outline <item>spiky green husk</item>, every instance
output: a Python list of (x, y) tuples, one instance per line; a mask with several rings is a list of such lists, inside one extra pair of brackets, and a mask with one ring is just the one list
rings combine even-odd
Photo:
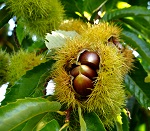
[(6, 75), (7, 77), (7, 73), (9, 62), (9, 55), (4, 51), (0, 50), (0, 86), (3, 84), (7, 82)]
[(15, 53), (12, 55), (11, 55), (10, 59), (10, 63), (8, 68), (7, 77), (7, 81), (11, 83), (9, 84), (13, 85), (15, 82), (16, 81), (22, 76), (26, 73), (26, 71), (33, 69), (33, 67), (34, 67), (46, 61), (43, 55), (39, 55), (37, 56), (35, 52), (33, 52), (31, 53), (26, 51), (20, 50), (19, 52)]
[[(108, 44), (108, 39), (112, 36), (119, 40), (119, 37), (121, 30), (117, 27), (112, 24), (104, 23), (90, 27), (83, 33), (82, 33), (80, 37), (77, 37), (72, 40), (68, 40), (66, 44), (61, 48), (59, 49), (55, 58), (57, 61), (54, 67), (55, 69), (53, 73), (54, 79), (56, 86), (55, 94), (57, 95), (59, 101), (65, 104), (69, 107), (72, 106), (75, 110), (76, 106), (80, 106), (84, 109), (90, 112), (93, 111), (97, 112), (105, 125), (109, 126), (113, 125), (113, 121), (121, 111), (121, 109), (124, 105), (125, 99), (125, 94), (122, 83), (123, 81), (124, 75), (128, 72), (130, 68), (129, 63), (127, 66), (127, 60), (132, 63), (132, 52), (128, 52), (130, 57), (127, 59), (125, 54), (120, 52), (118, 48), (112, 44)], [(95, 87), (87, 100), (81, 101), (77, 99), (73, 90), (71, 79), (72, 79), (68, 72), (72, 64), (76, 64), (77, 58), (80, 52), (85, 49), (96, 52), (100, 57), (100, 68), (97, 72), (98, 76), (94, 83), (94, 87)]]
[(50, 32), (55, 29), (57, 29), (61, 22), (62, 22), (64, 13), (63, 7), (60, 2), (59, 0), (9, 0), (6, 2), (8, 6), (17, 18), (19, 18), (20, 22), (24, 27), (25, 25), (25, 31), (26, 31), (31, 35), (45, 36), (46, 33)]
[(61, 23), (61, 25), (59, 27), (60, 30), (71, 31), (75, 31), (79, 34), (80, 34), (86, 30), (88, 26), (88, 25), (81, 20), (79, 19), (74, 19), (76, 20), (72, 19), (71, 20), (67, 20)]

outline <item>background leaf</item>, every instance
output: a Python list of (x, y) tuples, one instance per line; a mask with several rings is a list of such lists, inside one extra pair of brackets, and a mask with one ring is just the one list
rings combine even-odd
[[(7, 24), (9, 20), (10, 20), (12, 16), (9, 12), (9, 11), (6, 6), (4, 8), (0, 10), (0, 28), (1, 28), (6, 24)], [(4, 16), (4, 14), (5, 14), (5, 15)]]
[(129, 120), (127, 119), (129, 119), (127, 115), (127, 112), (124, 108), (121, 113), (122, 121), (123, 122), (122, 127), (123, 131), (129, 131)]
[(43, 50), (47, 50), (47, 49), (43, 40), (39, 40), (34, 42), (26, 49), (30, 52), (37, 51)]
[(86, 129), (87, 127), (86, 131), (106, 131), (104, 126), (102, 122), (96, 113), (92, 112), (90, 113), (84, 113), (83, 117), (87, 126)]
[(25, 123), (24, 128), (23, 126), (21, 130), (24, 131), (29, 131), (35, 129), (37, 125), (41, 120), (47, 113), (42, 113), (44, 114), (35, 115), (37, 116), (33, 117)]
[(41, 131), (59, 131), (60, 127), (59, 123), (54, 119), (52, 120), (48, 123), (47, 123), (45, 127), (40, 130)]
[(84, 5), (83, 10), (89, 12), (87, 13), (91, 13), (92, 14), (94, 10), (95, 10), (106, 0), (84, 0), (84, 4), (83, 2)]
[[(142, 23), (137, 23), (136, 21), (139, 20), (137, 21), (142, 20), (144, 19), (137, 19), (137, 17), (135, 21), (134, 18), (133, 19), (129, 18), (124, 18), (122, 19), (123, 21), (124, 22), (129, 25), (133, 28), (137, 30), (138, 32), (139, 30), (140, 35), (144, 36), (145, 38), (150, 38), (150, 31), (146, 26), (141, 24)], [(146, 20), (142, 21), (145, 22), (145, 21)], [(146, 34), (146, 37), (145, 36)]]
[(150, 83), (145, 83), (144, 80), (147, 75), (146, 71), (143, 68), (141, 64), (137, 61), (135, 61), (134, 65), (135, 67), (133, 71), (128, 75), (126, 75), (125, 80), (125, 84), (127, 89), (133, 94), (134, 94), (139, 103), (147, 109), (149, 106), (150, 108)]
[(47, 85), (47, 78), (50, 74), (50, 71), (48, 71), (43, 74), (41, 76), (35, 90), (34, 91), (32, 95), (34, 97), (42, 96), (44, 91), (46, 90), (45, 85)]
[(111, 19), (116, 19), (125, 17), (134, 16), (150, 16), (150, 11), (146, 8), (144, 7), (132, 6), (128, 8), (120, 9), (113, 10), (109, 12), (108, 12), (104, 15), (103, 20), (108, 21), (113, 20)]
[(131, 32), (127, 31), (123, 31), (121, 36), (122, 40), (123, 38), (126, 43), (127, 43), (141, 55), (141, 57), (143, 57), (146, 61), (150, 63), (150, 44), (141, 39), (135, 34)]
[(16, 32), (17, 38), (19, 42), (20, 46), (22, 43), (22, 42), (26, 35), (24, 32), (24, 27), (19, 23), (18, 23), (16, 28)]
[(148, 108), (150, 105), (150, 99), (148, 97), (143, 91), (134, 81), (129, 75), (126, 75), (125, 80), (126, 88), (133, 94), (134, 94), (139, 103), (146, 108)]
[(45, 99), (41, 98), (26, 98), (28, 99), (17, 100), (17, 101), (7, 105), (0, 107), (0, 130), (10, 130), (14, 128), (19, 125), (28, 120), (36, 115), (43, 114), (41, 113), (47, 112), (51, 112), (57, 111), (59, 110), (61, 106), (59, 102), (51, 102)]
[(83, 15), (82, 9), (83, 5), (83, 1), (81, 0), (68, 0), (70, 1), (66, 0), (61, 0), (61, 1), (64, 6), (64, 8), (66, 12), (66, 16), (68, 17), (75, 18), (80, 18), (78, 17), (80, 16), (75, 13), (78, 12), (82, 15)]
[(27, 72), (24, 76), (20, 77), (22, 78), (16, 82), (14, 86), (11, 87), (9, 92), (5, 95), (5, 98), (3, 102), (2, 100), (2, 105), (3, 105), (9, 102), (15, 101), (17, 99), (23, 98), (31, 96), (34, 92), (38, 84), (40, 78), (42, 74), (43, 74), (49, 70), (51, 69), (52, 65), (54, 62), (54, 60), (49, 60), (48, 62), (40, 64), (39, 66), (33, 68), (32, 70), (28, 71)]
[(145, 83), (144, 80), (147, 75), (147, 74), (140, 63), (137, 61), (135, 61), (134, 65), (135, 67), (133, 71), (128, 75), (125, 76), (125, 84), (127, 89), (134, 95), (135, 95), (136, 98), (140, 104), (146, 108), (148, 108), (150, 105), (150, 83)]

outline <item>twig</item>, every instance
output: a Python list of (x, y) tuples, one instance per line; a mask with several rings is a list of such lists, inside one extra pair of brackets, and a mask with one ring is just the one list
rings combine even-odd
[[(18, 40), (16, 32), (16, 28), (18, 27), (15, 26), (13, 34), (14, 34), (14, 40), (17, 48), (20, 48), (21, 47)], [(14, 23), (17, 25), (17, 22)]]
[(68, 123), (70, 120), (70, 116), (72, 109), (72, 107), (70, 107), (67, 111), (66, 109), (66, 114), (65, 123)]

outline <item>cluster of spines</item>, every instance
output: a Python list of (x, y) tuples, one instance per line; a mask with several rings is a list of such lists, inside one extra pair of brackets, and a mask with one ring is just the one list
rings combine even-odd
[(79, 19), (70, 19), (72, 20), (67, 20), (61, 23), (61, 25), (59, 27), (60, 30), (71, 31), (75, 31), (79, 34), (83, 33), (87, 28), (89, 26), (81, 20)]
[(7, 81), (11, 83), (9, 84), (13, 85), (15, 82), (16, 81), (22, 76), (26, 73), (26, 71), (33, 69), (33, 67), (34, 67), (46, 61), (44, 56), (42, 55), (36, 55), (36, 52), (30, 52), (22, 50), (21, 50), (17, 52), (16, 52), (10, 56), (10, 62), (8, 67), (7, 76)]
[(6, 3), (10, 9), (11, 12), (17, 17), (19, 21), (18, 22), (23, 26), (24, 26), (26, 32), (30, 34), (32, 37), (32, 35), (36, 35), (42, 37), (44, 37), (46, 34), (47, 33), (58, 28), (63, 19), (64, 13), (63, 7), (60, 2), (61, 1), (55, 0), (17, 0), (8, 0)]
[(0, 50), (0, 86), (5, 83), (7, 82), (7, 76), (6, 75), (8, 70), (9, 60), (9, 55), (4, 51)]

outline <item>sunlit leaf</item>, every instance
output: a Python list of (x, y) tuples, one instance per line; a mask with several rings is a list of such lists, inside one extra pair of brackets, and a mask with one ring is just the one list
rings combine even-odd
[(57, 111), (59, 110), (61, 106), (59, 102), (51, 102), (45, 99), (41, 98), (26, 98), (28, 99), (23, 99), (17, 100), (17, 101), (4, 106), (0, 107), (0, 130), (3, 131), (10, 130), (18, 126), (24, 122), (37, 115), (47, 112), (52, 112)]
[(78, 33), (74, 31), (70, 31), (56, 30), (57, 31), (52, 31), (51, 35), (50, 33), (47, 33), (46, 36), (45, 40), (46, 38), (45, 43), (47, 48), (49, 49), (53, 49), (62, 47), (66, 42), (67, 39), (71, 39), (75, 37), (76, 36), (78, 36)]
[(116, 119), (115, 122), (115, 124), (117, 131), (123, 131), (122, 126), (122, 119), (121, 114), (119, 114)]
[(81, 131), (86, 131), (86, 124), (82, 115), (82, 112), (81, 107), (78, 107), (78, 111), (79, 117), (80, 126), (81, 130), (80, 128)]
[(146, 83), (150, 83), (150, 73), (147, 74), (149, 75), (145, 77), (144, 82)]

